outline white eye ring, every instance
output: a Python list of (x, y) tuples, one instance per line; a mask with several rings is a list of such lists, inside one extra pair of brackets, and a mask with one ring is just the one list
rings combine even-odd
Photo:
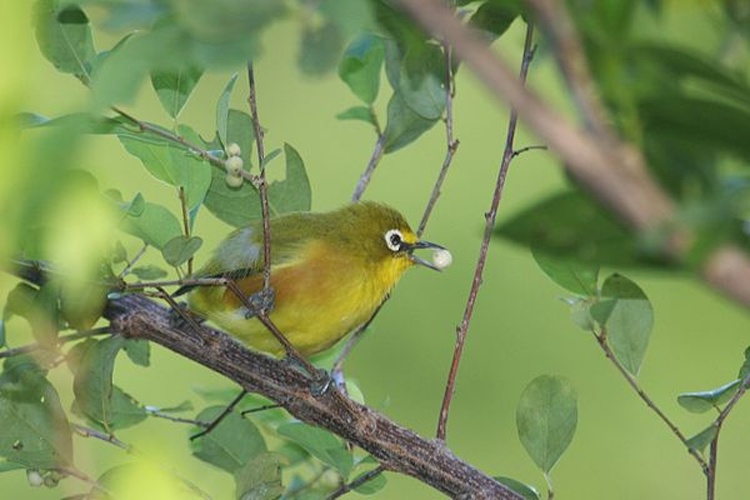
[(400, 251), (402, 247), (403, 241), (403, 236), (400, 230), (395, 229), (391, 229), (386, 232), (384, 236), (385, 241), (387, 246), (391, 251), (396, 252)]

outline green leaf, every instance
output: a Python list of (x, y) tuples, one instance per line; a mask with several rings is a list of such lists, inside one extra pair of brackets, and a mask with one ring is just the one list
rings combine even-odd
[[(139, 158), (148, 171), (156, 178), (170, 185), (184, 187), (188, 210), (192, 209), (202, 202), (209, 187), (211, 179), (210, 166), (206, 161), (189, 151), (183, 146), (151, 134), (131, 133), (119, 133), (118, 137), (123, 145), (130, 154)], [(193, 144), (198, 138), (196, 133), (186, 126), (180, 126), (178, 130), (183, 137)]]
[(534, 487), (509, 477), (501, 476), (497, 476), (493, 478), (501, 483), (520, 495), (521, 495), (524, 500), (541, 500), (539, 493)]
[(303, 161), (297, 151), (291, 145), (284, 143), (284, 153), (286, 161), (286, 175), (284, 180), (272, 182), (268, 189), (269, 205), (273, 216), (296, 211), (309, 211), (311, 204), (311, 189)]
[(587, 332), (591, 332), (596, 326), (595, 322), (591, 315), (590, 309), (593, 302), (589, 299), (585, 299), (578, 297), (573, 297), (571, 298), (563, 299), (570, 308), (570, 313), (571, 321), (578, 327)]
[(148, 41), (152, 38), (152, 32), (145, 32), (137, 34), (129, 34), (122, 38), (112, 49), (99, 53), (91, 62), (91, 74), (93, 99), (96, 108), (103, 108), (117, 103), (132, 101), (151, 69), (159, 66), (155, 60), (159, 52), (148, 46)]
[(710, 425), (710, 426), (687, 440), (687, 444), (688, 448), (696, 451), (703, 452), (705, 449), (717, 435), (718, 430), (714, 423)]
[(7, 472), (15, 470), (25, 469), (27, 467), (26, 465), (13, 462), (5, 461), (0, 461), (0, 473)]
[(281, 154), (281, 148), (277, 148), (266, 154), (260, 167), (262, 169), (260, 170), (265, 170), (268, 164), (269, 164), (277, 157)]
[(146, 418), (147, 414), (144, 408), (131, 397), (112, 383), (112, 378), (116, 357), (127, 341), (120, 337), (110, 337), (99, 341), (93, 339), (78, 345), (74, 356), (69, 358), (69, 365), (74, 374), (73, 392), (75, 396), (74, 411), (84, 416), (97, 426), (108, 432), (134, 425)]
[(177, 118), (183, 108), (187, 102), (194, 88), (203, 74), (203, 69), (193, 66), (187, 66), (179, 68), (173, 68), (156, 70), (151, 72), (151, 83), (163, 107), (172, 118)]
[(741, 381), (747, 379), (750, 375), (750, 347), (747, 347), (744, 352), (745, 359), (738, 373), (738, 377)]
[(53, 282), (48, 282), (38, 289), (26, 283), (21, 282), (8, 293), (3, 314), (3, 319), (7, 320), (15, 316), (24, 317), (31, 327), (33, 335), (40, 343), (47, 344), (56, 341), (58, 333), (59, 309), (59, 300), (60, 288), (58, 284)]
[(553, 255), (559, 258), (596, 266), (628, 267), (632, 268), (637, 267), (651, 269), (655, 267), (668, 268), (669, 264), (646, 253), (636, 236), (629, 234), (625, 227), (609, 215), (606, 210), (578, 191), (565, 191), (551, 196), (516, 215), (495, 229), (494, 235), (534, 249), (535, 253)]
[[(358, 493), (362, 495), (371, 495), (376, 493), (383, 489), (387, 484), (387, 477), (382, 473), (381, 473), (353, 489)], [(353, 481), (355, 481), (367, 473), (366, 472), (357, 476)]]
[(385, 139), (385, 153), (391, 153), (406, 146), (418, 138), (435, 124), (437, 120), (430, 120), (423, 117), (414, 111), (409, 107), (400, 93), (396, 92), (390, 99), (387, 110), (387, 123), (384, 131)]
[(365, 33), (354, 39), (345, 50), (338, 67), (339, 76), (349, 87), (354, 94), (366, 104), (371, 105), (375, 100), (379, 91), (381, 70), (383, 65), (384, 53), (384, 47), (381, 39), (372, 33)]
[(1, 319), (0, 320), (0, 347), (4, 347), (7, 345), (6, 332), (6, 324), (5, 320)]
[(336, 115), (336, 118), (340, 120), (356, 120), (363, 121), (377, 127), (377, 123), (371, 109), (364, 106), (354, 106)]
[(596, 296), (599, 267), (593, 264), (585, 263), (545, 253), (532, 247), (533, 256), (539, 266), (553, 281), (567, 290), (585, 297), (591, 297)]
[(168, 276), (168, 272), (154, 265), (145, 265), (143, 266), (139, 266), (132, 268), (130, 272), (141, 280), (154, 280), (162, 278)]
[(678, 404), (690, 412), (695, 413), (702, 413), (714, 409), (719, 410), (719, 406), (728, 402), (734, 395), (737, 391), (741, 383), (741, 380), (736, 380), (722, 386), (708, 391), (688, 392), (680, 394), (677, 399)]
[(72, 435), (66, 416), (54, 387), (45, 379), (44, 374), (30, 357), (23, 356), (5, 361), (3, 371), (0, 375), (0, 449), (0, 455), (10, 462), (21, 464), (26, 468), (47, 469), (70, 466), (73, 462)]
[(95, 50), (88, 18), (84, 12), (77, 5), (67, 5), (60, 10), (57, 2), (52, 0), (38, 0), (35, 7), (35, 25), (37, 42), (43, 55), (61, 72), (73, 74), (86, 83), (89, 79), (88, 62), (95, 56)]
[(445, 92), (444, 88), (445, 74), (445, 62), (443, 53), (440, 47), (431, 43), (410, 46), (401, 63), (400, 79), (396, 92), (400, 94), (407, 106), (418, 115), (424, 119), (433, 121), (440, 119), (445, 108)]
[(236, 485), (236, 491), (235, 498), (242, 500), (276, 500), (283, 494), (284, 490), (281, 480), (281, 468), (280, 455), (273, 453), (262, 453), (250, 459), (242, 466), (233, 473)]
[(650, 337), (654, 319), (652, 306), (645, 294), (635, 283), (619, 274), (612, 274), (607, 278), (602, 287), (601, 294), (601, 301), (593, 305), (590, 310), (593, 318), (606, 329), (607, 339), (616, 357), (631, 374), (637, 375), (643, 360)]
[(576, 391), (566, 378), (558, 376), (542, 375), (533, 380), (523, 391), (516, 412), (516, 421), (519, 438), (530, 457), (545, 474), (549, 473), (571, 442), (576, 429), (578, 416)]
[(338, 25), (327, 20), (322, 23), (309, 23), (303, 29), (300, 44), (298, 64), (302, 72), (311, 75), (322, 75), (335, 67), (344, 43), (344, 37)]
[(205, 207), (220, 220), (235, 227), (241, 227), (246, 225), (251, 221), (261, 217), (261, 208), (259, 194), (256, 188), (250, 183), (246, 182), (238, 188), (229, 187), (225, 180), (225, 172), (217, 168), (211, 168), (211, 183), (204, 202)]
[(173, 238), (180, 235), (182, 231), (181, 226), (177, 218), (168, 210), (162, 206), (154, 203), (146, 202), (144, 208), (143, 212), (140, 216), (134, 217), (129, 215), (124, 218), (124, 224), (123, 229), (130, 234), (141, 239), (146, 243), (160, 250)]
[(129, 359), (135, 364), (140, 366), (147, 367), (150, 365), (150, 344), (147, 340), (139, 339), (129, 339), (125, 341), (123, 348)]
[(328, 431), (302, 423), (291, 423), (282, 425), (277, 428), (277, 434), (291, 440), (299, 445), (324, 463), (336, 469), (344, 479), (348, 478), (353, 466), (353, 457), (340, 440)]
[(225, 148), (228, 143), (228, 123), (230, 100), (232, 92), (238, 78), (238, 74), (234, 73), (223, 90), (217, 104), (216, 114), (217, 132), (219, 139)]
[(188, 261), (197, 251), (202, 246), (203, 240), (195, 236), (188, 237), (181, 235), (173, 238), (167, 242), (162, 250), (162, 254), (166, 262), (172, 266), (176, 267)]
[[(267, 448), (262, 436), (256, 426), (249, 420), (242, 417), (235, 412), (230, 412), (212, 431), (196, 440), (191, 441), (192, 452), (195, 457), (233, 474), (238, 471), (254, 458), (266, 454)], [(224, 411), (224, 406), (212, 406), (204, 410), (196, 417), (198, 421), (211, 422)], [(202, 430), (195, 428), (192, 432)]]
[(479, 6), (479, 7), (470, 20), (472, 25), (484, 33), (489, 40), (493, 41), (502, 36), (508, 29), (516, 18), (521, 14), (522, 10), (520, 3), (515, 1), (488, 1)]

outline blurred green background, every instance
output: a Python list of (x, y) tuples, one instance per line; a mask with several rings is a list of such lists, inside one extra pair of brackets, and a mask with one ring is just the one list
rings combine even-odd
[[(592, 337), (569, 322), (567, 307), (558, 299), (566, 294), (540, 272), (527, 250), (493, 240), (462, 364), (448, 430), (448, 446), (460, 457), (489, 474), (510, 476), (543, 489), (544, 482), (521, 446), (515, 430), (515, 405), (527, 382), (544, 373), (568, 376), (579, 392), (579, 425), (571, 446), (553, 472), (557, 498), (609, 499), (704, 498), (704, 480), (697, 465), (661, 422), (640, 401), (602, 355)], [(460, 322), (476, 262), (482, 231), (504, 144), (508, 112), (463, 67), (458, 72), (454, 130), (461, 144), (425, 237), (449, 247), (455, 263), (441, 275), (421, 269), (408, 273), (348, 363), (348, 375), (358, 382), (370, 405), (426, 437), (433, 436), (453, 348), (455, 326)], [(268, 150), (290, 142), (304, 159), (313, 188), (313, 210), (327, 210), (347, 203), (376, 139), (366, 124), (336, 120), (334, 115), (357, 102), (334, 74), (318, 78), (303, 76), (297, 69), (298, 26), (294, 19), (273, 26), (264, 37), (264, 51), (256, 66), (260, 114)], [(748, 313), (687, 277), (625, 272), (642, 287), (654, 304), (656, 323), (640, 378), (643, 387), (689, 436), (708, 424), (707, 417), (686, 413), (675, 403), (678, 392), (713, 388), (733, 379), (750, 332)], [(30, 2), (4, 2), (0, 9), (0, 51), (4, 76), (0, 76), (0, 103), (7, 109), (55, 116), (78, 109), (87, 102), (87, 90), (72, 78), (56, 72), (38, 52), (30, 22)], [(414, 144), (384, 158), (364, 198), (392, 203), (417, 225), (443, 158), (446, 138), (439, 125)], [(230, 387), (224, 379), (155, 345), (150, 369), (119, 362), (116, 372), (118, 384), (146, 405), (167, 406), (189, 399), (201, 404), (194, 388)], [(230, 476), (190, 457), (184, 427), (152, 418), (147, 423), (118, 433), (119, 438), (145, 452), (153, 460), (190, 479), (217, 498), (231, 498), (234, 489)], [(76, 166), (94, 172), (102, 189), (117, 187), (127, 199), (138, 192), (177, 211), (178, 205), (172, 188), (155, 183), (136, 159), (127, 155), (115, 137), (89, 137), (76, 156)], [(566, 182), (553, 153), (533, 150), (513, 160), (497, 219), (502, 222), (540, 198), (561, 188)], [(717, 498), (741, 498), (750, 485), (746, 470), (750, 406), (742, 400), (723, 430), (719, 463)], [(643, 33), (667, 33), (670, 38), (711, 55), (721, 38), (699, 4), (673, 3), (659, 26), (644, 17)], [(26, 201), (14, 187), (24, 175), (19, 158), (30, 155), (33, 132), (18, 137), (5, 132), (0, 139), (0, 195), (20, 206)], [(230, 73), (205, 75), (180, 119), (208, 137), (213, 134), (215, 103)], [(5, 498), (52, 499), (85, 491), (85, 486), (70, 478), (54, 490), (29, 488), (23, 470), (0, 474), (0, 490)], [(75, 438), (77, 465), (94, 477), (112, 465), (133, 459), (118, 449), (90, 439)], [(550, 56), (541, 52), (532, 66), (529, 84), (569, 113), (571, 104)], [(437, 498), (440, 494), (409, 478), (389, 473), (389, 484), (376, 498)], [(141, 119), (170, 125), (150, 86), (144, 83), (135, 102), (124, 107)], [(195, 230), (207, 242), (196, 257), (199, 264), (229, 228), (203, 210)], [(495, 47), (517, 66), (525, 32), (519, 20)], [(51, 375), (67, 406), (72, 399), (69, 372), (61, 368)], [(21, 320), (12, 320), (8, 326), (9, 344), (16, 347), (30, 340)], [(245, 109), (246, 83), (242, 78), (233, 96), (233, 107)], [(0, 278), (0, 304), (15, 282), (4, 274)], [(521, 127), (517, 147), (539, 143)], [(97, 32), (97, 44), (103, 48), (115, 41)], [(123, 236), (131, 253), (140, 246), (134, 239)], [(385, 102), (377, 102), (384, 116)]]

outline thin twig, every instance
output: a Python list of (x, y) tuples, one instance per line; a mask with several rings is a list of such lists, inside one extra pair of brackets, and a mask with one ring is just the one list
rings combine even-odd
[(384, 153), (385, 140), (386, 138), (383, 133), (379, 133), (378, 138), (367, 166), (365, 170), (361, 175), (355, 188), (351, 201), (356, 202), (360, 200), (371, 180), (372, 176)]
[(364, 474), (361, 475), (349, 483), (344, 484), (338, 489), (332, 493), (327, 498), (327, 500), (333, 500), (343, 495), (348, 492), (353, 490), (375, 478), (384, 472), (385, 468), (381, 465)]
[(189, 437), (192, 442), (193, 441), (213, 431), (234, 409), (248, 393), (244, 388), (223, 410), (218, 416), (214, 419), (201, 431)]
[(546, 150), (548, 149), (546, 145), (529, 145), (531, 146), (527, 146), (517, 149), (513, 152), (513, 156), (515, 157), (532, 150)]
[[(511, 108), (504, 151), (494, 191), (490, 210), (485, 215), (485, 229), (474, 276), (461, 323), (456, 329), (456, 339), (453, 356), (440, 412), (437, 430), (437, 438), (445, 441), (447, 421), (454, 392), (456, 378), (476, 300), (481, 283), (491, 238), (505, 182), (507, 172), (514, 155), (513, 146), (518, 117), (516, 110)], [(527, 24), (520, 73), (520, 82), (525, 83), (529, 68), (534, 52), (532, 47), (533, 31), (533, 24)]]
[(149, 245), (144, 243), (144, 244), (135, 255), (132, 260), (128, 261), (126, 267), (119, 273), (118, 278), (122, 279), (130, 273), (135, 265), (138, 263), (149, 247)]
[(592, 332), (605, 355), (613, 364), (645, 404), (653, 411), (654, 411), (686, 448), (699, 464), (704, 474), (708, 477), (708, 465), (705, 460), (696, 450), (691, 448), (688, 443), (688, 439), (645, 392), (640, 386), (637, 380), (633, 376), (619, 361), (610, 347), (606, 339), (606, 331), (602, 330), (598, 335), (596, 331)]
[(283, 408), (278, 404), (267, 404), (258, 407), (244, 410), (239, 414), (242, 416), (263, 411), (274, 409)]
[(115, 437), (114, 435), (105, 433), (76, 423), (70, 423), (74, 430), (79, 435), (88, 438), (94, 438), (113, 445), (129, 453), (133, 451), (133, 447)]
[[(183, 230), (185, 238), (190, 238), (191, 234), (188, 211), (187, 202), (185, 194), (185, 190), (183, 186), (178, 186), (178, 195), (180, 203), (183, 223)], [(187, 260), (187, 274), (192, 276), (193, 262), (193, 255)]]
[(727, 417), (739, 400), (747, 391), (750, 386), (750, 374), (742, 382), (733, 396), (723, 409), (721, 410), (714, 423), (716, 430), (715, 435), (710, 444), (708, 469), (707, 478), (707, 500), (714, 500), (718, 457), (718, 445), (719, 435), (723, 424)]
[(250, 107), (252, 120), (256, 142), (255, 140), (259, 166), (259, 174), (257, 180), (257, 185), (260, 197), (262, 216), (263, 240), (263, 286), (264, 290), (270, 289), (271, 269), (271, 236), (269, 207), (265, 169), (264, 132), (260, 123), (257, 105), (257, 95), (253, 65), (250, 61), (247, 66), (247, 72), (249, 87), (248, 102)]
[(445, 69), (445, 90), (444, 94), (445, 102), (445, 115), (446, 151), (442, 165), (417, 230), (417, 236), (421, 236), (424, 231), (437, 201), (441, 193), (441, 189), (446, 177), (454, 156), (459, 145), (459, 141), (454, 138), (453, 123), (453, 101), (455, 94), (455, 80), (452, 68), (452, 48), (445, 42), (442, 43), (443, 48)]
[[(82, 339), (100, 335), (110, 334), (112, 331), (110, 327), (101, 327), (57, 337), (56, 347), (67, 343)], [(33, 343), (0, 351), (0, 359), (7, 358), (32, 352), (42, 348), (48, 348), (49, 344), (42, 345), (38, 343)]]
[(154, 417), (163, 419), (178, 423), (181, 423), (193, 425), (205, 428), (211, 424), (209, 423), (193, 419), (178, 417), (169, 414), (157, 409), (149, 408), (145, 408), (148, 414)]
[(208, 151), (196, 145), (191, 143), (179, 135), (162, 128), (143, 121), (116, 107), (112, 107), (113, 111), (134, 124), (143, 132), (147, 132), (152, 133), (170, 141), (177, 143), (183, 146), (194, 154), (214, 165), (218, 167), (225, 168), (225, 160), (212, 154)]

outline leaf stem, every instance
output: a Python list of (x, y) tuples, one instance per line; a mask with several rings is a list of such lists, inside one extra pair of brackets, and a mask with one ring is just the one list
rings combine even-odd
[(687, 449), (689, 453), (693, 456), (700, 466), (704, 474), (708, 477), (709, 471), (708, 465), (703, 457), (694, 449), (690, 448), (687, 438), (646, 393), (640, 386), (638, 382), (632, 374), (621, 364), (608, 344), (606, 334), (606, 330), (602, 329), (600, 333), (593, 331), (592, 332), (602, 350), (607, 358), (611, 361), (627, 382), (641, 399), (651, 410), (655, 412), (658, 416)]
[(444, 56), (445, 70), (445, 90), (444, 94), (445, 102), (445, 117), (446, 151), (442, 165), (417, 230), (417, 236), (421, 236), (424, 231), (437, 201), (441, 193), (441, 189), (446, 177), (454, 156), (459, 146), (460, 141), (454, 138), (453, 121), (453, 101), (455, 94), (455, 76), (452, 70), (452, 49), (446, 41), (442, 43)]
[[(485, 213), (485, 225), (483, 237), (472, 283), (461, 323), (456, 329), (456, 341), (454, 347), (454, 352), (446, 385), (444, 396), (440, 411), (437, 429), (437, 439), (444, 441), (446, 434), (446, 428), (452, 400), (455, 389), (455, 382), (467, 335), (479, 289), (483, 279), (483, 272), (487, 257), (489, 245), (505, 183), (507, 172), (514, 155), (514, 141), (518, 118), (517, 110), (511, 108), (505, 146), (489, 212)], [(534, 24), (527, 24), (519, 79), (524, 85), (526, 80), (529, 68), (534, 52), (532, 45)]]
[(384, 153), (385, 140), (386, 138), (383, 133), (379, 133), (377, 140), (370, 159), (365, 170), (361, 175), (356, 186), (351, 199), (352, 202), (356, 202), (360, 200), (371, 180), (372, 176)]

